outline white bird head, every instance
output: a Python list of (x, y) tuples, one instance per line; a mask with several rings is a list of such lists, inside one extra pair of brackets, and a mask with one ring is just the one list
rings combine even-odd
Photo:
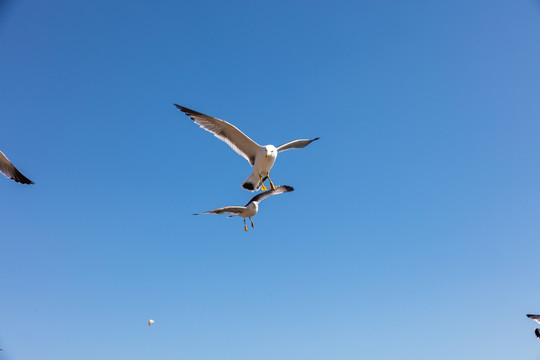
[(266, 153), (266, 157), (276, 157), (277, 155), (277, 149), (272, 145), (266, 145), (265, 147)]

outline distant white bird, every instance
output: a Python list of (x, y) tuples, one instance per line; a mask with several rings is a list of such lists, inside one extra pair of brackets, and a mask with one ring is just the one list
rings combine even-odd
[(35, 184), (23, 175), (9, 160), (0, 150), (0, 172), (9, 178), (19, 183), (26, 184)]
[(152, 326), (152, 325), (155, 321), (151, 319), (148, 321), (148, 325), (151, 326)]
[(300, 149), (320, 138), (295, 140), (276, 147), (272, 145), (261, 146), (255, 142), (233, 125), (227, 122), (195, 111), (176, 104), (173, 104), (182, 111), (204, 129), (212, 133), (217, 137), (226, 143), (235, 151), (247, 160), (254, 169), (251, 175), (246, 179), (242, 185), (243, 188), (249, 191), (261, 190), (265, 191), (264, 181), (268, 178), (271, 189), (276, 189), (270, 178), (270, 171), (277, 157), (277, 153), (291, 149)]
[(245, 218), (247, 217), (251, 220), (251, 225), (254, 229), (254, 224), (251, 217), (258, 213), (258, 206), (259, 202), (260, 202), (268, 197), (279, 194), (294, 191), (293, 187), (285, 185), (281, 185), (276, 187), (276, 189), (267, 191), (259, 194), (253, 197), (244, 207), (240, 206), (228, 206), (216, 209), (199, 214), (194, 214), (192, 215), (211, 214), (233, 214), (229, 217), (238, 216), (243, 217), (244, 221), (244, 230), (248, 232)]
[[(527, 317), (531, 318), (531, 319), (540, 324), (540, 315), (537, 315), (527, 314)], [(540, 339), (540, 329), (536, 328), (534, 331), (536, 337)]]

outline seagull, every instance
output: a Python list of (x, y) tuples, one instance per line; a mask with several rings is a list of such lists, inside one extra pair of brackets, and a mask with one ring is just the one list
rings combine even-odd
[[(536, 315), (528, 314), (526, 316), (540, 324), (540, 315)], [(536, 328), (534, 331), (536, 337), (540, 339), (540, 329)]]
[(4, 174), (7, 177), (19, 183), (26, 184), (35, 184), (23, 175), (9, 160), (0, 150), (0, 172)]
[(179, 109), (191, 118), (197, 124), (204, 129), (212, 133), (221, 140), (228, 144), (236, 152), (247, 160), (254, 169), (252, 173), (244, 182), (241, 186), (246, 190), (251, 191), (255, 191), (260, 189), (264, 191), (268, 190), (263, 183), (268, 178), (271, 190), (277, 189), (270, 178), (270, 171), (276, 159), (278, 152), (294, 149), (300, 149), (305, 147), (319, 138), (294, 140), (276, 147), (272, 145), (261, 146), (255, 142), (233, 125), (227, 122), (195, 111), (179, 105), (173, 104)]
[(254, 224), (251, 218), (253, 216), (258, 212), (258, 204), (263, 200), (271, 196), (283, 193), (295, 191), (293, 187), (285, 185), (279, 185), (275, 189), (266, 191), (255, 196), (243, 207), (241, 206), (228, 206), (212, 210), (198, 214), (194, 214), (192, 215), (211, 214), (233, 214), (228, 217), (240, 216), (244, 218), (244, 230), (248, 231), (245, 218), (247, 217), (251, 220), (251, 225), (254, 229)]

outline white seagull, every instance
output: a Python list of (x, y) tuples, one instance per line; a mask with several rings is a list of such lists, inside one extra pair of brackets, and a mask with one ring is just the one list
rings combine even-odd
[(260, 189), (266, 191), (267, 189), (263, 182), (268, 178), (271, 189), (276, 189), (270, 178), (269, 172), (274, 164), (278, 153), (286, 150), (303, 148), (319, 138), (294, 140), (276, 147), (272, 145), (261, 146), (255, 142), (233, 125), (227, 122), (195, 111), (176, 104), (173, 104), (191, 118), (197, 124), (204, 129), (212, 133), (217, 137), (226, 143), (235, 151), (247, 160), (254, 169), (251, 175), (246, 179), (242, 185), (243, 188), (249, 191), (255, 191)]
[(9, 178), (19, 183), (26, 184), (35, 184), (23, 175), (9, 160), (0, 150), (0, 172)]
[(228, 206), (204, 212), (200, 214), (194, 214), (192, 215), (211, 214), (232, 214), (228, 217), (240, 216), (244, 218), (244, 230), (248, 231), (245, 218), (247, 217), (251, 220), (251, 225), (254, 229), (254, 224), (251, 217), (258, 213), (258, 206), (259, 202), (260, 202), (268, 197), (279, 194), (294, 191), (293, 187), (285, 185), (279, 185), (275, 189), (264, 192), (257, 195), (252, 198), (244, 207), (240, 206)]
[[(527, 314), (527, 318), (528, 317), (533, 320), (540, 324), (540, 315), (537, 315)], [(536, 337), (540, 339), (540, 329), (536, 328), (534, 331)]]

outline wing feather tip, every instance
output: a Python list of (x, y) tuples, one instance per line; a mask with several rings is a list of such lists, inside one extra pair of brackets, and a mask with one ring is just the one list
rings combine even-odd
[(197, 113), (196, 112), (183, 106), (179, 105), (175, 103), (172, 104), (177, 107), (177, 108), (183, 112), (190, 118), (193, 120), (195, 120), (192, 116), (193, 113)]
[(28, 185), (35, 184), (34, 182), (26, 178), (12, 177), (10, 177), (8, 178), (16, 182), (21, 184)]
[(291, 186), (285, 185), (281, 185), (279, 186), (283, 186), (284, 190), (285, 188), (287, 192), (295, 191), (293, 190), (295, 189)]

